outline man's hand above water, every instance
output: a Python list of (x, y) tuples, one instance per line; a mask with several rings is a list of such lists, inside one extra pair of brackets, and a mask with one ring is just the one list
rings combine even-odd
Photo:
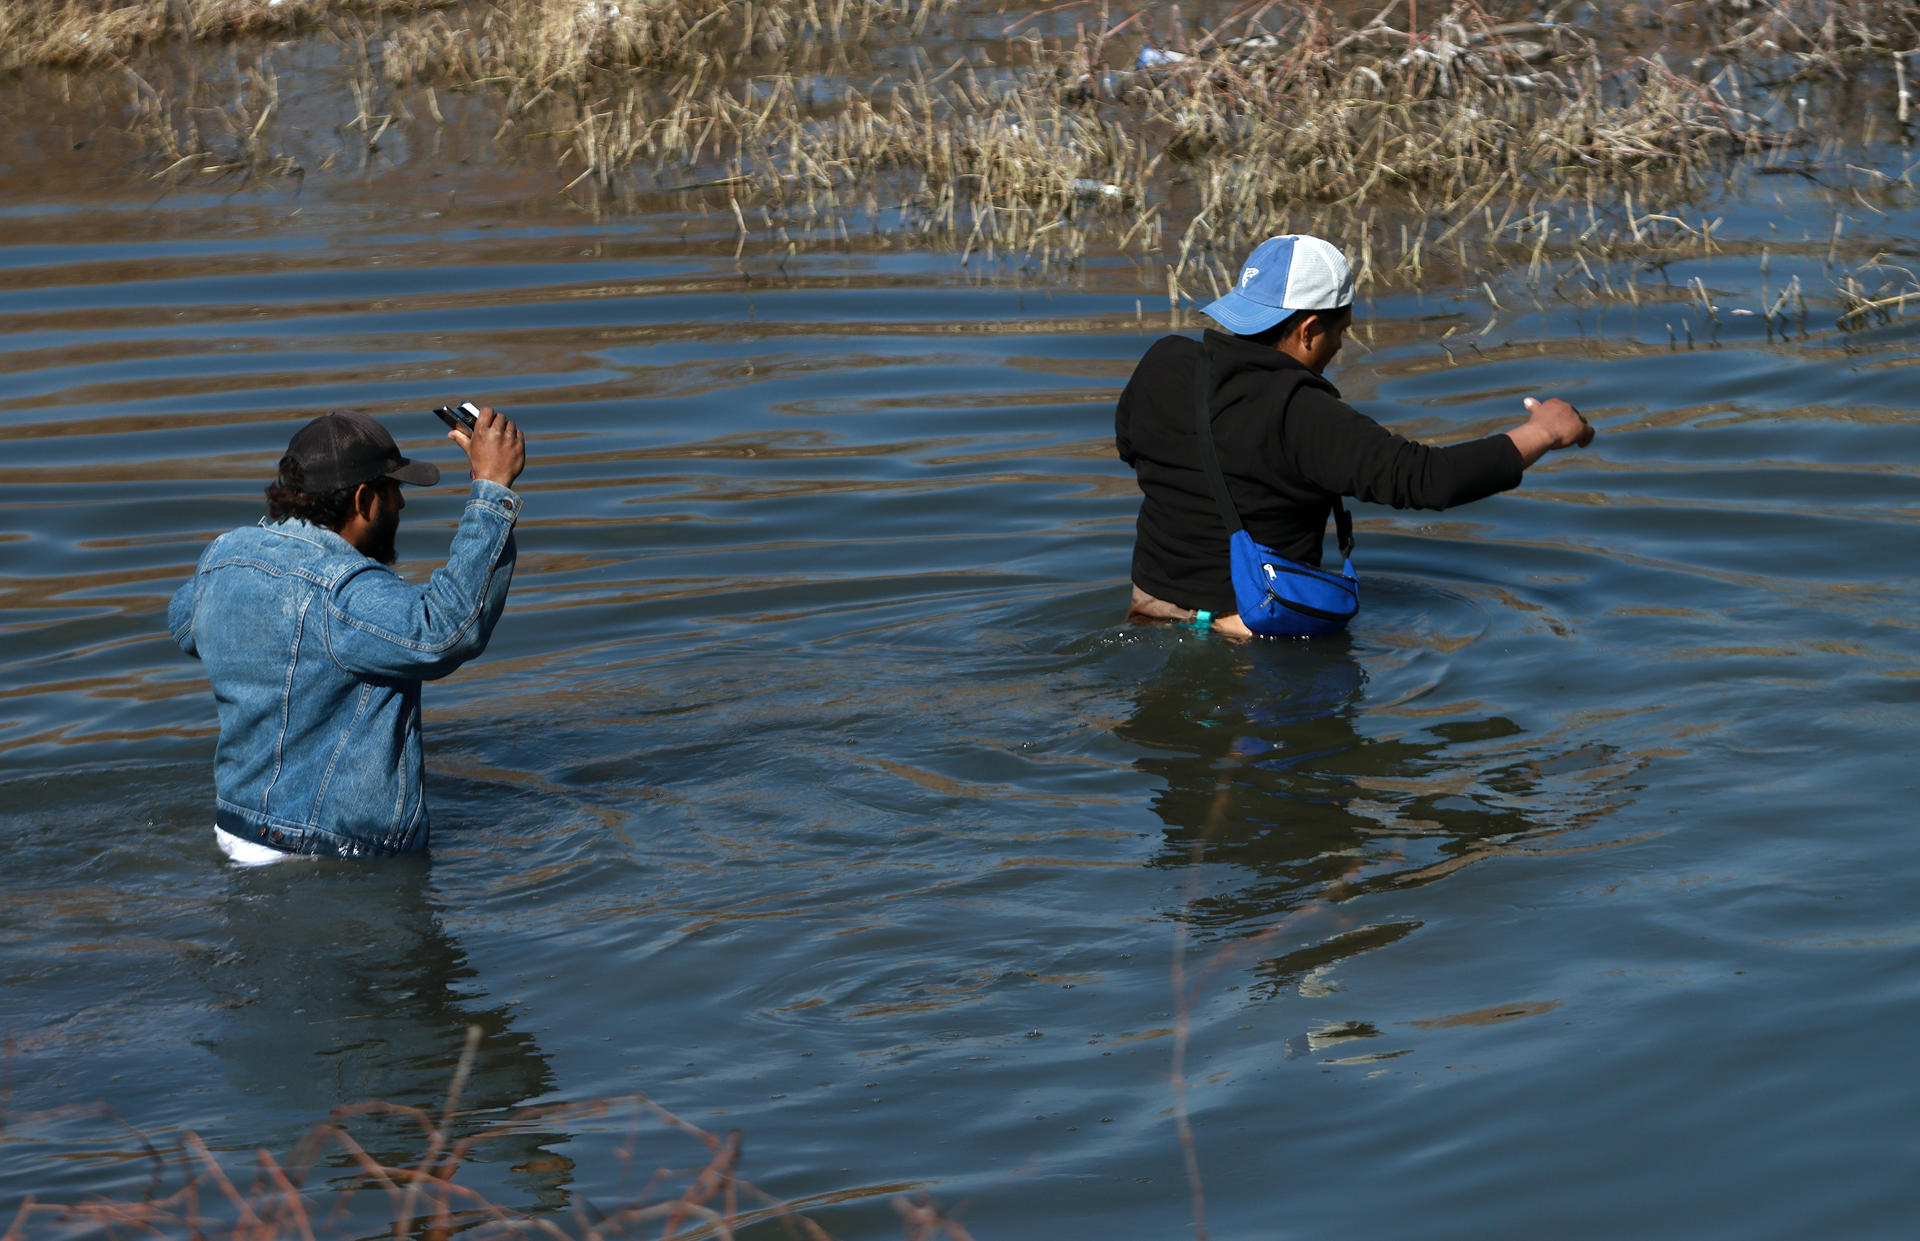
[(525, 467), (526, 459), (524, 435), (514, 423), (490, 407), (481, 407), (471, 434), (455, 429), (447, 434), (466, 452), (474, 479), (486, 479), (510, 488)]
[(1585, 447), (1591, 443), (1595, 434), (1594, 428), (1573, 405), (1563, 399), (1552, 398), (1542, 401), (1528, 396), (1524, 402), (1529, 415), (1527, 422), (1507, 433), (1521, 453), (1524, 466), (1531, 466), (1548, 452), (1573, 447)]

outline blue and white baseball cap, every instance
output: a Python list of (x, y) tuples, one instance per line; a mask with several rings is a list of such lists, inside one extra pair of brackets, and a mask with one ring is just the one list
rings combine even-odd
[(1309, 235), (1286, 235), (1269, 238), (1255, 249), (1242, 268), (1235, 288), (1203, 308), (1204, 312), (1236, 335), (1254, 335), (1271, 328), (1299, 310), (1332, 310), (1350, 305), (1354, 298), (1354, 278), (1343, 253), (1329, 242)]

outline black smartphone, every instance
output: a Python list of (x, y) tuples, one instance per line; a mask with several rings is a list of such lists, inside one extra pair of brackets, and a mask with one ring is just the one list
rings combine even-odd
[(463, 402), (453, 407), (444, 406), (435, 408), (432, 412), (450, 427), (471, 434), (475, 426), (479, 408), (471, 402)]

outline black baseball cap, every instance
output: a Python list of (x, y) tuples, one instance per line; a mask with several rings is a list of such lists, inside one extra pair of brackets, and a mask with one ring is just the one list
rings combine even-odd
[(286, 453), (299, 463), (307, 492), (321, 493), (350, 487), (384, 477), (413, 485), (431, 486), (440, 482), (440, 468), (429, 462), (414, 461), (402, 456), (392, 436), (374, 418), (355, 411), (335, 410), (312, 420), (294, 434)]

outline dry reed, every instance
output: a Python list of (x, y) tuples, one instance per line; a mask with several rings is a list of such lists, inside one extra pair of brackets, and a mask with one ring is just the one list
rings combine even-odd
[(787, 74), (823, 64), (846, 64), (846, 50), (883, 32), (911, 39), (936, 15), (951, 8), (954, 0), (808, 0), (796, 4), (749, 0), (502, 0), (498, 3), (441, 15), (396, 29), (384, 49), (388, 74), (397, 82), (435, 81), (498, 86), (521, 103), (551, 91), (622, 86), (622, 76), (637, 70), (664, 71), (698, 67), (705, 77), (730, 76), (741, 66), (779, 57), (780, 64), (765, 66)]
[(198, 78), (164, 92), (127, 70), (136, 90), (129, 123), (131, 131), (141, 138), (155, 164), (154, 179), (237, 176), (251, 178), (300, 175), (304, 171), (297, 159), (279, 149), (275, 142), (277, 123), (282, 109), (278, 75), (265, 59), (238, 70), (236, 79), (211, 82)]
[(143, 45), (170, 40), (222, 40), (314, 30), (353, 13), (412, 16), (457, 0), (132, 0), (0, 0), (0, 71), (40, 65), (80, 69), (113, 65)]
[[(309, 1241), (366, 1234), (368, 1215), (355, 1204), (370, 1195), (380, 1201), (381, 1227), (394, 1237), (446, 1241), (455, 1234), (478, 1241), (522, 1241), (530, 1235), (556, 1241), (594, 1241), (615, 1236), (732, 1238), (742, 1229), (768, 1221), (810, 1241), (831, 1241), (821, 1225), (741, 1177), (741, 1133), (715, 1134), (682, 1119), (640, 1093), (586, 1103), (534, 1106), (459, 1137), (461, 1099), (479, 1044), (480, 1028), (472, 1027), (446, 1096), (438, 1111), (379, 1101), (340, 1106), (282, 1160), (263, 1148), (252, 1153), (250, 1169), (231, 1168), (193, 1132), (182, 1133), (170, 1155), (103, 1107), (66, 1109), (37, 1117), (0, 1115), (0, 1138), (21, 1141), (37, 1124), (95, 1117), (118, 1123), (130, 1133), (152, 1170), (147, 1187), (135, 1197), (97, 1198), (63, 1204), (28, 1197), (8, 1222), (0, 1241), (37, 1241), (41, 1238), (143, 1235), (166, 1241)], [(490, 1142), (567, 1122), (625, 1115), (636, 1118), (618, 1151), (625, 1161), (638, 1149), (643, 1120), (686, 1140), (699, 1162), (678, 1170), (658, 1169), (632, 1199), (615, 1206), (579, 1204), (571, 1215), (533, 1214), (498, 1204), (455, 1180), (463, 1165)], [(421, 1132), (421, 1152), (410, 1164), (385, 1163), (352, 1135), (354, 1123), (371, 1119), (400, 1120)], [(924, 1193), (897, 1196), (893, 1203), (909, 1239), (968, 1241), (968, 1234)], [(326, 1166), (331, 1180), (316, 1185), (314, 1171)]]
[[(538, 132), (575, 171), (567, 184), (634, 201), (670, 168), (696, 185), (725, 185), (745, 239), (747, 210), (759, 209), (766, 238), (792, 246), (795, 231), (830, 236), (889, 215), (921, 241), (1042, 265), (1077, 261), (1095, 241), (1150, 254), (1161, 248), (1177, 196), (1187, 223), (1170, 269), (1171, 293), (1210, 292), (1251, 241), (1288, 226), (1335, 233), (1360, 251), (1362, 276), (1420, 284), (1450, 242), (1460, 270), (1483, 266), (1464, 251), (1525, 247), (1532, 266), (1579, 256), (1604, 262), (1616, 250), (1711, 251), (1711, 228), (1701, 223), (1662, 233), (1657, 245), (1622, 212), (1596, 210), (1597, 200), (1682, 201), (1727, 157), (1787, 141), (1716, 89), (1646, 57), (1604, 69), (1592, 39), (1561, 26), (1497, 24), (1470, 6), (1457, 6), (1419, 37), (1380, 21), (1344, 31), (1325, 8), (1302, 6), (1280, 28), (1249, 36), (1215, 30), (1185, 41), (1195, 51), (1126, 73), (1101, 70), (1118, 25), (1070, 41), (1019, 40), (1019, 71), (978, 74), (972, 67), (846, 84), (834, 100), (804, 97), (791, 70), (737, 81), (726, 67), (773, 40), (728, 5), (702, 15), (669, 5), (643, 36), (623, 25), (615, 46), (589, 43), (577, 11), (525, 4), (488, 10), (494, 21), (521, 20), (517, 67), (502, 60), (494, 27), (435, 26), (437, 42), (390, 46), (387, 71), (399, 82), (434, 74), (468, 89), (505, 81), (509, 113), (545, 102)], [(708, 21), (727, 35), (676, 78), (662, 45), (693, 46), (689, 33)], [(604, 71), (644, 63), (662, 72), (614, 84)], [(1527, 238), (1509, 236), (1518, 219), (1531, 224)]]
[[(1501, 21), (1473, 2), (1415, 8), (1397, 1), (1356, 26), (1319, 3), (1249, 4), (1212, 29), (1187, 29), (1175, 10), (1143, 10), (1115, 21), (1103, 3), (1082, 0), (1007, 19), (999, 46), (945, 27), (965, 15), (958, 0), (355, 0), (0, 1), (0, 64), (112, 65), (130, 80), (129, 126), (167, 176), (259, 176), (303, 171), (274, 141), (279, 106), (270, 68), (235, 56), (225, 91), (185, 98), (140, 76), (131, 51), (168, 39), (229, 40), (307, 30), (339, 47), (352, 97), (332, 131), (365, 160), (391, 125), (443, 123), (442, 94), (453, 90), (492, 112), (491, 132), (513, 154), (552, 162), (565, 195), (593, 210), (661, 210), (661, 195), (683, 195), (738, 225), (737, 251), (783, 252), (868, 238), (953, 248), (967, 260), (1070, 266), (1097, 249), (1165, 259), (1170, 300), (1212, 296), (1253, 241), (1277, 231), (1318, 231), (1341, 238), (1367, 282), (1461, 285), (1506, 268), (1565, 295), (1631, 296), (1632, 265), (1714, 253), (1716, 224), (1697, 208), (1745, 156), (1814, 139), (1803, 110), (1781, 112), (1796, 83), (1845, 67), (1888, 81), (1887, 102), (1911, 100), (1900, 50), (1920, 36), (1920, 15), (1894, 0), (1691, 7), (1693, 57), (1684, 67), (1602, 43), (1598, 33), (1564, 23)], [(872, 53), (926, 43), (964, 51), (946, 67)], [(1040, 35), (1037, 20), (1071, 13), (1074, 33)]]

